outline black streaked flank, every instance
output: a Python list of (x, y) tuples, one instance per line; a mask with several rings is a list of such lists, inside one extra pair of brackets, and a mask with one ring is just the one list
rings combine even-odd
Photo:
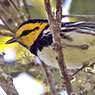
[(66, 28), (70, 27), (70, 28), (74, 27), (78, 28), (85, 27), (94, 28), (95, 30), (95, 22), (87, 22), (83, 21), (81, 22), (66, 22), (62, 23), (64, 22), (61, 23), (61, 27), (68, 27)]
[(35, 42), (30, 48), (31, 53), (35, 54), (37, 57), (37, 50), (41, 50), (40, 51), (45, 47), (49, 46), (53, 43), (52, 39), (52, 35), (51, 34), (47, 36), (41, 36), (43, 35), (42, 32), (41, 33)]
[(61, 32), (72, 32), (73, 30), (73, 33), (75, 29), (76, 31), (76, 28), (71, 29), (67, 28), (68, 29), (62, 29)]
[(51, 45), (52, 45), (53, 41), (52, 39), (52, 35), (50, 34), (47, 36), (42, 36), (39, 42), (38, 43), (38, 48), (40, 51), (44, 48), (42, 47), (47, 47)]
[(20, 36), (20, 37), (25, 36), (30, 33), (34, 31), (39, 29), (39, 27), (37, 27), (31, 30), (24, 30)]
[[(39, 36), (35, 42), (30, 48), (31, 53), (35, 54), (37, 57), (37, 50), (41, 50), (40, 51), (45, 47), (49, 47), (48, 46), (52, 45), (53, 41), (52, 38), (52, 34), (49, 32), (48, 32), (45, 34), (43, 34), (43, 31)], [(60, 34), (62, 38), (68, 40), (69, 41), (73, 41), (71, 40), (73, 39), (68, 36)]]
[(63, 34), (65, 33), (60, 33), (61, 38), (62, 38), (69, 41), (73, 41), (73, 40), (70, 36)]

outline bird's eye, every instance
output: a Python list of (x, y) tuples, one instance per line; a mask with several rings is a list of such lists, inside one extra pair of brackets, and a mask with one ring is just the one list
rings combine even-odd
[(24, 30), (20, 36), (20, 37), (25, 36), (30, 33), (34, 31), (39, 29), (39, 27), (36, 27), (36, 28), (29, 30)]

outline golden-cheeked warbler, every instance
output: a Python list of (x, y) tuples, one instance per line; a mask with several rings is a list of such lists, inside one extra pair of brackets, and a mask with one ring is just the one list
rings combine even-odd
[[(63, 48), (65, 62), (68, 68), (76, 68), (82, 66), (85, 62), (89, 62), (90, 63), (95, 61), (95, 23), (93, 22), (68, 22), (64, 23), (61, 23), (61, 32), (60, 30), (61, 41)], [(5, 43), (8, 44), (15, 42), (18, 42), (22, 45), (30, 50), (32, 54), (33, 54), (39, 57), (42, 61), (51, 66), (59, 68), (58, 67), (58, 66), (56, 58), (56, 53), (53, 49), (52, 42), (53, 44), (52, 37), (49, 27), (48, 20), (42, 19), (33, 19), (35, 20), (30, 20), (25, 22), (18, 27), (15, 37), (14, 37)]]

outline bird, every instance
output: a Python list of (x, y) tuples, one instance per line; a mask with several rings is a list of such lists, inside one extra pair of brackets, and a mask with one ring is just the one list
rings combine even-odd
[[(64, 55), (64, 60), (68, 69), (75, 69), (79, 68), (85, 64), (87, 62), (91, 63), (95, 62), (95, 22), (90, 22), (80, 21), (78, 22), (61, 22), (61, 26), (60, 35), (62, 47), (62, 51)], [(20, 43), (20, 44), (28, 49), (33, 54), (39, 58), (45, 63), (50, 66), (57, 68), (59, 68), (59, 66), (56, 59), (57, 54), (55, 50), (53, 48), (53, 42), (52, 37), (53, 39), (50, 29), (49, 24), (47, 19), (32, 19), (27, 21), (26, 21), (21, 24), (18, 28), (14, 37), (6, 42), (6, 44), (10, 44), (16, 42)]]

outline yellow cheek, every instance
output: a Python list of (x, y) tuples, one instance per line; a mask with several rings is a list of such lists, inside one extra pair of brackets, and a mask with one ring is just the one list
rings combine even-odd
[[(39, 35), (45, 27), (47, 25), (47, 23), (44, 23), (40, 25), (40, 23), (36, 23), (36, 24), (34, 24), (34, 27), (35, 25), (39, 27), (39, 30), (32, 31), (32, 32), (24, 36), (21, 37), (19, 37), (18, 34), (20, 35), (21, 32), (20, 32), (20, 30), (17, 32), (16, 37), (17, 37), (19, 42), (23, 43), (25, 45), (29, 47), (32, 46), (34, 43), (36, 41)], [(30, 30), (30, 28), (28, 27), (29, 28), (28, 30)], [(31, 25), (31, 24), (29, 26)], [(26, 27), (25, 28), (26, 29)], [(40, 26), (39, 25), (40, 25)], [(23, 26), (24, 27), (24, 26)], [(19, 32), (20, 32), (20, 33)]]
[(20, 38), (19, 38), (18, 42), (19, 41), (25, 45), (29, 47), (32, 46), (37, 39), (41, 31), (35, 31), (33, 32), (32, 32), (25, 36), (23, 36)]
[(21, 37), (18, 41), (19, 41), (25, 45), (29, 47), (32, 45), (33, 45), (34, 41), (34, 36), (30, 36), (29, 35)]
[(18, 30), (16, 33), (16, 37), (19, 37), (22, 33), (24, 30), (31, 30), (37, 27), (40, 27), (41, 25), (41, 23), (28, 23), (30, 24), (26, 24), (19, 29)]

